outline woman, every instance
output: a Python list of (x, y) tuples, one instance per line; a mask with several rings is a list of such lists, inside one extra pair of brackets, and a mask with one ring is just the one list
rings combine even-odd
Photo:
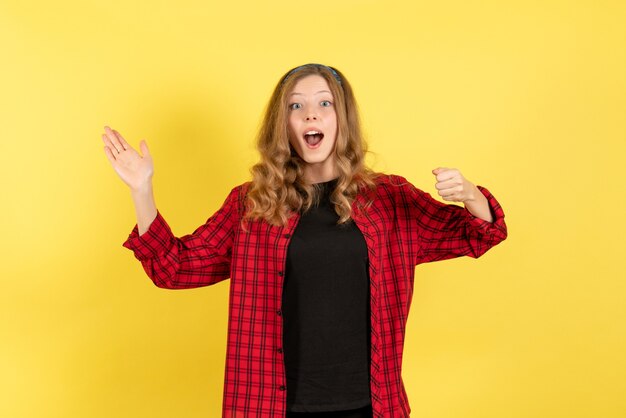
[(447, 201), (463, 202), (465, 207), (440, 203), (399, 176), (373, 172), (364, 165), (364, 147), (354, 95), (346, 76), (332, 67), (309, 63), (290, 70), (279, 81), (270, 99), (258, 139), (260, 162), (252, 168), (252, 180), (233, 188), (220, 209), (191, 234), (176, 238), (155, 205), (151, 181), (154, 166), (145, 140), (140, 143), (141, 157), (118, 132), (105, 127), (105, 153), (118, 175), (130, 187), (138, 222), (123, 245), (132, 250), (148, 275), (158, 287), (174, 289), (208, 286), (230, 277), (229, 321), (222, 418), (326, 417), (408, 418), (410, 410), (400, 371), (405, 328), (411, 301), (416, 264), (466, 255), (477, 258), (507, 237), (503, 210), (488, 190), (470, 182), (456, 169), (438, 168), (433, 170), (439, 195)]

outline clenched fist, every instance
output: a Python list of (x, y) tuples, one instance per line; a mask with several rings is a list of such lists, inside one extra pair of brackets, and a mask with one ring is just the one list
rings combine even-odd
[(438, 194), (445, 200), (449, 201), (460, 202), (470, 201), (476, 199), (477, 187), (466, 179), (465, 179), (458, 169), (439, 167), (431, 171), (436, 176), (437, 182), (435, 186), (438, 190)]

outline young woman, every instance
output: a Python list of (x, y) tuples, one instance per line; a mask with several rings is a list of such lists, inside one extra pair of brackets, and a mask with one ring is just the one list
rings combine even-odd
[(330, 417), (353, 418), (409, 418), (410, 409), (401, 374), (404, 333), (413, 291), (414, 268), (417, 264), (462, 256), (478, 257), (507, 237), (503, 210), (487, 189), (470, 183), (457, 169), (439, 168), (433, 170), (439, 195), (447, 201), (462, 202), (464, 206), (441, 203), (399, 176), (372, 172), (364, 163), (365, 152), (354, 95), (346, 77), (336, 69), (315, 63), (293, 68), (280, 79), (270, 99), (258, 138), (260, 161), (252, 167), (252, 180), (232, 189), (221, 208), (191, 234), (176, 238), (154, 203), (152, 188), (153, 163), (145, 140), (140, 143), (141, 155), (116, 131), (105, 126), (105, 153), (120, 178), (130, 187), (138, 222), (123, 245), (132, 251), (156, 286), (172, 289), (208, 286), (230, 277), (229, 318), (222, 418)]

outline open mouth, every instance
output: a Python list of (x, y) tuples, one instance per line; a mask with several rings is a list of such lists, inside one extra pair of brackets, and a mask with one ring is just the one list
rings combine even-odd
[(308, 145), (313, 147), (319, 144), (325, 135), (320, 131), (315, 130), (311, 130), (304, 133), (304, 139)]

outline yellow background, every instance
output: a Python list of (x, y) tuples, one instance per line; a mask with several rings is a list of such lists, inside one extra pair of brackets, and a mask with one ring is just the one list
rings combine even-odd
[(510, 237), (479, 260), (466, 258), (418, 266), (408, 327), (403, 374), (414, 418), (617, 418), (626, 416), (626, 330), (624, 153), (626, 142), (626, 4), (621, 1), (272, 1), (85, 1), (29, 2), (0, 0), (0, 157), (2, 256), (0, 280), (0, 417), (220, 417), (226, 338), (228, 281), (196, 290), (170, 291), (155, 288), (129, 250), (120, 247), (135, 223), (131, 197), (105, 157), (100, 136), (106, 123), (120, 131), (134, 147), (145, 137), (155, 159), (156, 203), (178, 236), (191, 232), (219, 207), (231, 187), (249, 179), (248, 169), (257, 159), (253, 140), (265, 104), (278, 78), (292, 66), (316, 61), (339, 67), (354, 85), (372, 152), (369, 161), (378, 170), (402, 175), (436, 197), (431, 168), (458, 167), (469, 180), (489, 188), (505, 208)]

